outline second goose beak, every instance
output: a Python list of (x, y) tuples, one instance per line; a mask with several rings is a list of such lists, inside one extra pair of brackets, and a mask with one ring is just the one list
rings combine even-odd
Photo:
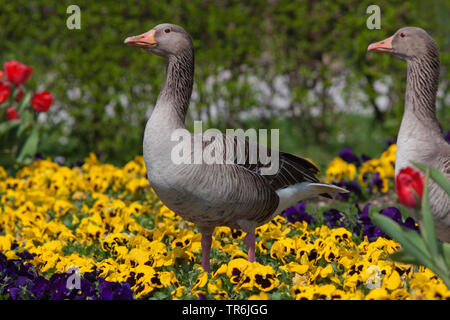
[(376, 42), (369, 45), (367, 49), (368, 51), (387, 52), (392, 52), (393, 48), (392, 49), (392, 44), (393, 36), (390, 37), (382, 41)]
[(132, 45), (143, 48), (152, 48), (156, 47), (157, 43), (154, 38), (155, 32), (153, 29), (143, 34), (136, 36), (127, 37), (124, 42), (125, 44)]

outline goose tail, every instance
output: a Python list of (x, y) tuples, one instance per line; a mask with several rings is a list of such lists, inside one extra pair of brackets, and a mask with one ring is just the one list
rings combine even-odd
[(280, 198), (279, 204), (274, 214), (277, 215), (286, 209), (296, 205), (298, 202), (315, 197), (320, 195), (328, 197), (331, 197), (330, 194), (343, 193), (348, 193), (349, 191), (340, 187), (334, 185), (323, 183), (319, 183), (303, 182), (298, 184), (292, 185), (285, 188), (279, 189), (276, 192)]

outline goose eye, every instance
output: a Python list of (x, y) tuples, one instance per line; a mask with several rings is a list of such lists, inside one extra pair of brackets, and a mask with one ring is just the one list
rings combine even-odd
[(165, 29), (164, 32), (166, 33), (170, 33), (171, 30), (169, 29)]
[(406, 35), (402, 32), (401, 34), (400, 32), (400, 37), (404, 38), (405, 36)]

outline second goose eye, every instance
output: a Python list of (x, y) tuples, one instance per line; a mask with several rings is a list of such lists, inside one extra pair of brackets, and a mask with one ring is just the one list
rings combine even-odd
[(171, 30), (169, 29), (165, 29), (164, 32), (166, 33), (170, 33)]
[(406, 35), (402, 32), (401, 34), (400, 32), (400, 37), (404, 38), (405, 36)]

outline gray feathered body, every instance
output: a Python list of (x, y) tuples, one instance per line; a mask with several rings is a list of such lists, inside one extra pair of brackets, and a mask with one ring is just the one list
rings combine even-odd
[[(151, 185), (162, 202), (172, 210), (184, 218), (197, 224), (204, 232), (217, 226), (225, 226), (242, 229), (247, 232), (271, 220), (279, 205), (279, 197), (276, 191), (285, 187), (303, 182), (319, 182), (315, 176), (317, 168), (308, 161), (286, 153), (279, 153), (280, 165), (277, 173), (273, 175), (261, 175), (260, 170), (262, 165), (257, 163), (250, 163), (247, 158), (245, 162), (241, 163), (234, 159), (235, 164), (175, 164), (171, 158), (172, 149), (178, 143), (170, 140), (173, 131), (181, 129), (176, 126), (172, 128), (162, 124), (158, 106), (147, 124), (144, 141), (144, 157), (149, 180)], [(235, 146), (244, 138), (237, 136), (221, 135), (208, 144), (217, 144), (216, 150), (221, 150), (222, 146), (230, 145)], [(193, 144), (194, 134), (189, 133)], [(244, 143), (248, 146), (250, 142), (244, 139)], [(225, 155), (226, 151), (222, 149)]]
[[(193, 85), (194, 63), (194, 52), (190, 39), (187, 47), (177, 48), (178, 55), (168, 55), (167, 62), (166, 79), (152, 114), (147, 123), (144, 136), (143, 151), (148, 178), (152, 187), (161, 201), (170, 209), (184, 218), (197, 224), (203, 234), (210, 235), (216, 226), (225, 226), (242, 229), (246, 232), (253, 232), (256, 227), (269, 221), (278, 213), (301, 200), (329, 192), (348, 192), (340, 187), (320, 183), (315, 175), (319, 171), (311, 162), (287, 153), (279, 152), (279, 169), (272, 175), (262, 175), (261, 170), (268, 165), (260, 162), (249, 161), (249, 154), (245, 154), (245, 162), (234, 158), (233, 163), (209, 164), (205, 163), (177, 164), (172, 160), (172, 150), (180, 142), (171, 140), (172, 134), (178, 130), (185, 130), (185, 118), (189, 103)], [(219, 135), (213, 140), (202, 142), (203, 147), (214, 145), (217, 152), (222, 152), (221, 156), (225, 157), (226, 151), (222, 146), (229, 146), (233, 148), (242, 143), (248, 147), (255, 142), (231, 135)], [(188, 137), (193, 141), (196, 136), (186, 131)], [(264, 146), (257, 146), (266, 150)]]

